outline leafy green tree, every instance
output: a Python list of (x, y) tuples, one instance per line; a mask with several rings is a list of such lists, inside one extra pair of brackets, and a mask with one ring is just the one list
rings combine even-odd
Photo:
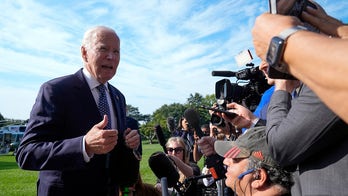
[(171, 134), (167, 127), (167, 118), (170, 117), (175, 118), (173, 119), (178, 119), (182, 116), (187, 106), (179, 103), (174, 103), (169, 105), (166, 104), (162, 106), (153, 113), (152, 116), (151, 121), (150, 121), (143, 127), (142, 125), (141, 131), (144, 135), (149, 136), (154, 132), (154, 128), (156, 125), (160, 125), (166, 138), (168, 138)]
[(211, 107), (216, 101), (215, 96), (214, 94), (208, 95), (207, 95), (204, 97), (198, 93), (193, 94), (190, 94), (190, 96), (187, 100), (187, 105), (192, 108), (193, 108), (199, 113), (200, 117), (200, 121), (201, 125), (204, 124), (206, 124), (210, 122), (210, 115), (208, 110), (201, 107), (204, 106)]
[(126, 106), (127, 114), (127, 115), (139, 121), (142, 120), (142, 116), (139, 111), (138, 107), (133, 107), (132, 105), (128, 105)]

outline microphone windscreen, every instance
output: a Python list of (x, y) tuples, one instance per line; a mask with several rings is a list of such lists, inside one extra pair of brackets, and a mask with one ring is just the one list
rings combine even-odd
[(164, 177), (167, 177), (168, 187), (174, 187), (178, 181), (179, 179), (179, 174), (173, 164), (171, 160), (162, 152), (154, 152), (150, 157), (148, 161), (150, 167), (153, 172), (156, 176), (156, 177), (160, 179)]
[(166, 123), (167, 121), (167, 127), (169, 131), (173, 133), (175, 130), (175, 122), (173, 117), (168, 117)]
[(189, 108), (185, 110), (183, 115), (185, 119), (186, 119), (189, 124), (190, 127), (195, 129), (196, 133), (200, 138), (201, 136), (202, 138), (203, 134), (200, 128), (200, 118), (199, 113), (195, 110), (191, 108)]
[(160, 125), (156, 125), (155, 128), (155, 133), (159, 142), (159, 144), (163, 147), (165, 146), (166, 142), (166, 140), (162, 129)]

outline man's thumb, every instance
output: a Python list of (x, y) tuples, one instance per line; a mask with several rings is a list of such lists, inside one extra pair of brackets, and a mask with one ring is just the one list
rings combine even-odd
[(103, 120), (98, 123), (97, 126), (98, 128), (103, 129), (104, 129), (104, 126), (105, 128), (108, 122), (108, 117), (109, 116), (105, 115), (103, 116)]

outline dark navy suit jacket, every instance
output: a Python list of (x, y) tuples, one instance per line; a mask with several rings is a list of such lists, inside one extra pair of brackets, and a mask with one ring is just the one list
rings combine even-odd
[(83, 137), (95, 124), (99, 123), (102, 119), (90, 89), (84, 77), (81, 69), (74, 74), (54, 79), (44, 83), (41, 87), (31, 112), (30, 117), (25, 134), (21, 142), (16, 158), (19, 165), (22, 169), (40, 171), (38, 183), (38, 195), (106, 195), (106, 190), (111, 187), (117, 196), (117, 185), (131, 186), (134, 183), (138, 175), (139, 167), (139, 162), (134, 156), (132, 150), (127, 148), (124, 144), (124, 140), (123, 135), (126, 128), (126, 114), (125, 110), (126, 106), (125, 99), (122, 93), (113, 86), (109, 84), (110, 93), (117, 120), (117, 125), (119, 133), (118, 145), (111, 151), (110, 166), (109, 170), (105, 169), (106, 159), (106, 155), (95, 155), (87, 164), (84, 160), (82, 150), (82, 145)]

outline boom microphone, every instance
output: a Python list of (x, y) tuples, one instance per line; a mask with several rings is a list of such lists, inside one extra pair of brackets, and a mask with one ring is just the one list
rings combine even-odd
[(167, 127), (169, 131), (173, 133), (175, 130), (175, 125), (174, 118), (172, 117), (168, 117), (166, 123), (167, 121)]
[(162, 129), (160, 125), (156, 125), (155, 128), (155, 133), (159, 142), (159, 143), (162, 147), (164, 151), (165, 153), (166, 151), (166, 146), (165, 148), (166, 143), (166, 140)]
[(204, 136), (203, 132), (201, 131), (200, 124), (200, 118), (198, 112), (191, 108), (189, 108), (185, 110), (183, 115), (185, 119), (186, 119), (189, 124), (189, 127), (194, 129), (195, 130), (198, 137), (200, 138)]
[(232, 71), (212, 71), (212, 76), (216, 76), (229, 77), (235, 77), (236, 75), (236, 73)]
[(157, 178), (161, 179), (164, 177), (168, 178), (167, 179), (168, 187), (177, 187), (177, 183), (179, 179), (179, 174), (171, 161), (163, 152), (154, 152), (150, 157), (148, 161), (150, 167), (153, 172), (156, 176)]

